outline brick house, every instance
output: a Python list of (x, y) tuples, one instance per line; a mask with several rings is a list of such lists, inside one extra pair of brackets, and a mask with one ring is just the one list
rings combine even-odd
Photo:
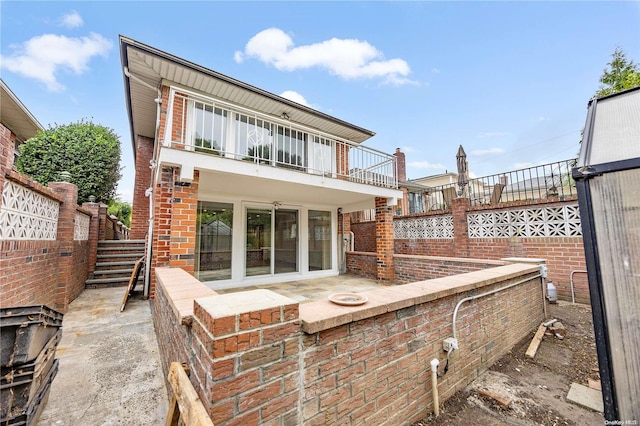
[(344, 252), (349, 247), (349, 212), (377, 208), (380, 224), (377, 273), (380, 280), (393, 280), (393, 244), (392, 209), (404, 195), (397, 187), (396, 157), (361, 145), (375, 133), (268, 92), (121, 35), (120, 42), (126, 102), (133, 144), (136, 170), (131, 239), (146, 238), (150, 247), (147, 290), (152, 296), (156, 285), (153, 269), (160, 266), (181, 267), (214, 289), (280, 282), (339, 274), (344, 264)]

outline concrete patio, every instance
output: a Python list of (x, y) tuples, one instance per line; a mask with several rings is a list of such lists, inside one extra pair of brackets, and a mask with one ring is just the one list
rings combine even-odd
[(153, 425), (164, 424), (168, 406), (168, 401), (151, 314), (150, 302), (135, 297), (129, 301), (124, 312), (119, 312), (125, 291), (124, 287), (85, 290), (71, 305), (63, 320), (63, 336), (55, 355), (60, 361), (58, 373), (52, 384), (48, 402), (40, 418), (39, 425), (44, 426), (107, 425)]
[[(125, 311), (119, 312), (125, 291), (124, 287), (85, 290), (71, 305), (63, 320), (63, 336), (56, 355), (60, 360), (59, 371), (52, 384), (49, 399), (38, 424), (42, 426), (109, 425), (123, 424), (135, 426), (164, 424), (168, 406), (168, 400), (151, 313), (151, 302), (143, 300), (138, 296), (129, 299)], [(259, 286), (219, 290), (220, 294), (262, 288), (266, 288), (302, 303), (324, 298), (333, 293), (342, 292), (358, 292), (381, 287), (375, 281), (348, 275)]]

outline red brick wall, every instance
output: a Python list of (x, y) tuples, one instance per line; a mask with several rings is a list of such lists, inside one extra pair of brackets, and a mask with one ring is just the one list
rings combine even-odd
[[(467, 257), (477, 259), (498, 259), (510, 257), (544, 258), (549, 269), (549, 277), (557, 288), (559, 298), (563, 300), (571, 300), (571, 271), (587, 270), (582, 237), (545, 237), (527, 238), (523, 237), (501, 238), (468, 238), (466, 214), (492, 210), (502, 210), (506, 208), (520, 208), (552, 205), (575, 204), (575, 198), (560, 203), (557, 199), (538, 202), (517, 202), (500, 205), (500, 209), (483, 207), (464, 207), (466, 199), (454, 199), (452, 211), (454, 218), (454, 239), (418, 239), (414, 240), (398, 239), (394, 241), (394, 250), (396, 254), (450, 257)], [(369, 222), (351, 224), (351, 228), (354, 233), (356, 251), (374, 252), (371, 242), (376, 238)], [(589, 303), (590, 299), (586, 274), (578, 273), (574, 275), (575, 288), (574, 289), (576, 302)], [(421, 215), (412, 215), (412, 217), (431, 217), (432, 213)]]
[(498, 262), (489, 260), (485, 261), (479, 259), (447, 258), (428, 257), (422, 256), (394, 255), (395, 277), (395, 282), (401, 284), (455, 275), (494, 267), (504, 265), (504, 262)]
[(153, 192), (154, 202), (154, 218), (152, 246), (152, 258), (150, 268), (150, 297), (153, 298), (155, 290), (156, 280), (154, 271), (156, 267), (169, 266), (170, 254), (171, 224), (171, 213), (173, 198), (174, 168), (165, 168), (161, 169), (160, 182), (157, 181)]
[(145, 195), (146, 190), (151, 186), (151, 176), (150, 161), (153, 157), (154, 143), (153, 139), (138, 136), (136, 140), (135, 179), (132, 209), (130, 239), (137, 240), (144, 239), (148, 230), (149, 208), (149, 199)]
[(302, 333), (297, 304), (223, 317), (213, 317), (196, 301), (191, 327), (181, 326), (162, 289), (154, 302), (154, 320), (164, 367), (172, 360), (189, 363), (192, 381), (213, 422), (218, 426), (254, 424), (269, 425), (296, 425), (357, 424), (388, 425), (409, 424), (427, 416), (432, 410), (430, 360), (437, 357), (443, 363), (447, 355), (442, 350), (442, 340), (453, 335), (452, 324), (453, 310), (460, 299), (522, 281), (513, 287), (462, 305), (456, 321), (459, 349), (451, 354), (448, 373), (439, 380), (438, 388), (442, 402), (467, 385), (538, 326), (543, 317), (540, 279), (530, 272), (502, 274), (494, 283), (475, 288), (417, 304), (409, 303), (376, 315), (372, 312), (361, 319), (311, 334)]
[(199, 173), (195, 170), (193, 182), (180, 185), (175, 185), (173, 191), (173, 201), (171, 206), (170, 237), (170, 249), (169, 267), (179, 267), (192, 275), (194, 274), (195, 262), (196, 229), (197, 213), (197, 204)]
[(355, 222), (351, 223), (351, 230), (354, 234), (354, 251), (361, 252), (368, 252), (375, 253), (376, 247), (375, 229), (376, 225), (374, 221), (370, 221), (368, 222)]
[(376, 279), (376, 253), (360, 252), (355, 252), (349, 252), (346, 254), (347, 268), (347, 273), (371, 279)]

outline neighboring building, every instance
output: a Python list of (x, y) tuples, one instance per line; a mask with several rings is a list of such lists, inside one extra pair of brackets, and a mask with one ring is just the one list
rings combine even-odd
[[(277, 282), (339, 274), (342, 225), (344, 213), (385, 206), (380, 211), (388, 213), (403, 195), (397, 188), (395, 156), (359, 145), (375, 133), (125, 37), (120, 37), (127, 109), (130, 123), (136, 168), (131, 239), (147, 238), (150, 243), (150, 269), (159, 266), (181, 267), (215, 289)], [(380, 271), (389, 271), (384, 262), (392, 262), (393, 241), (385, 241)], [(154, 276), (151, 272), (150, 286), (153, 293)], [(348, 236), (348, 219), (343, 233)]]
[(10, 135), (6, 136), (11, 139), (14, 144), (15, 149), (14, 154), (17, 159), (18, 154), (18, 146), (30, 138), (35, 136), (39, 130), (43, 130), (43, 126), (38, 121), (10, 89), (2, 79), (0, 79), (0, 122), (4, 128), (9, 129)]

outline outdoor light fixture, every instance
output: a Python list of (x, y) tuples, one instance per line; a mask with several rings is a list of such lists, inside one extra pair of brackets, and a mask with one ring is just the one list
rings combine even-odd
[(289, 120), (289, 115), (285, 112), (284, 111), (281, 115), (281, 118), (287, 120)]

